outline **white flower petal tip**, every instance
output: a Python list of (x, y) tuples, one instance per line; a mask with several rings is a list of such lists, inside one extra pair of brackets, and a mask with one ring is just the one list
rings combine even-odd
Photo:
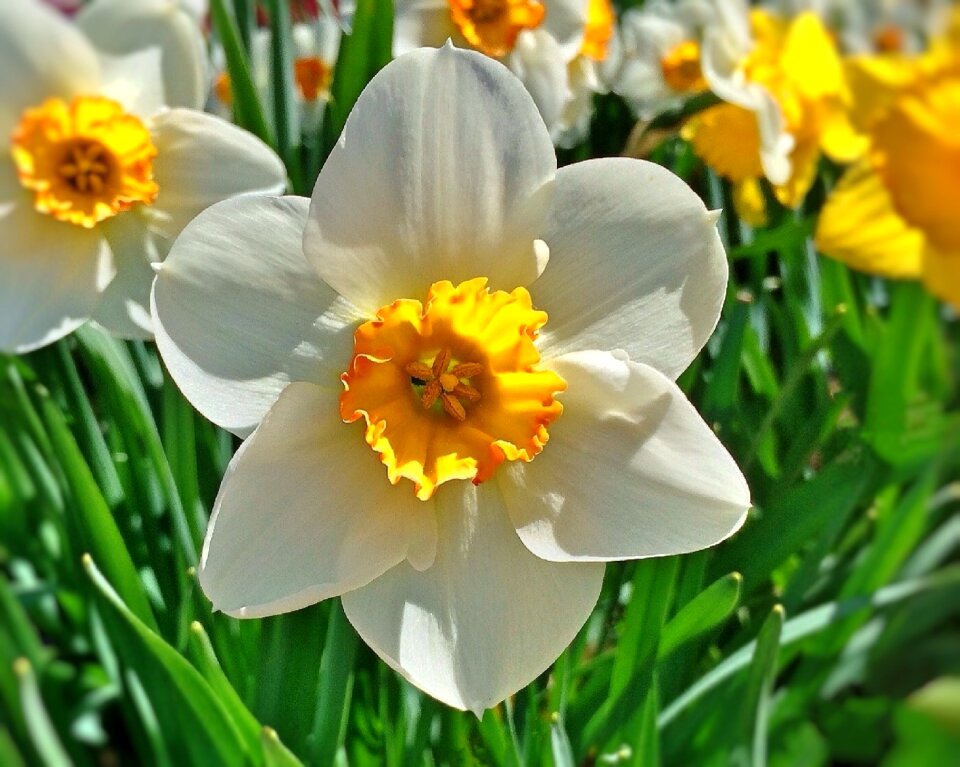
[(163, 268), (163, 262), (155, 262), (150, 264), (151, 268), (155, 274), (160, 274)]
[(531, 463), (506, 465), (498, 477), (510, 515), (524, 544), (537, 556), (553, 561), (605, 561), (682, 554), (706, 548), (725, 540), (743, 525), (751, 504), (749, 487), (734, 460), (675, 384), (653, 368), (600, 352), (580, 352), (555, 359), (551, 365), (568, 382), (563, 417), (551, 426), (549, 447)]
[(373, 78), (354, 106), (340, 138), (317, 179), (304, 240), (304, 251), (324, 281), (353, 303), (371, 314), (400, 297), (422, 297), (430, 283), (445, 279), (455, 283), (481, 275), (488, 277), (492, 288), (509, 290), (531, 283), (540, 273), (543, 252), (533, 242), (540, 237), (552, 202), (556, 160), (549, 134), (529, 93), (505, 66), (477, 52), (446, 46), (440, 49), (422, 48), (400, 56)]
[(230, 463), (213, 511), (198, 570), (200, 586), (217, 609), (237, 617), (262, 617), (291, 611), (362, 586), (404, 561), (413, 540), (429, 551), (429, 527), (424, 531), (422, 521), (433, 505), (418, 501), (408, 487), (394, 487), (384, 480), (382, 466), (356, 429), (344, 424), (338, 416), (339, 387), (323, 388), (306, 383), (288, 385), (253, 435), (245, 441)]
[(213, 205), (190, 222), (175, 242), (154, 282), (152, 304), (158, 347), (173, 378), (188, 399), (207, 418), (240, 436), (249, 435), (289, 382), (300, 380), (339, 386), (339, 375), (346, 369), (352, 348), (352, 330), (363, 315), (319, 280), (302, 253), (301, 241), (309, 200), (298, 197), (242, 196)]
[(159, 113), (150, 122), (151, 132), (158, 153), (154, 163), (154, 173), (161, 192), (149, 212), (153, 228), (170, 238), (175, 237), (192, 218), (214, 203), (237, 196), (256, 194), (282, 194), (287, 184), (286, 170), (281, 159), (262, 141), (252, 134), (216, 116), (192, 110), (176, 108)]
[(543, 237), (550, 247), (549, 263), (532, 289), (537, 306), (550, 316), (538, 342), (545, 357), (580, 350), (622, 348), (636, 361), (650, 364), (674, 379), (688, 366), (706, 342), (717, 324), (726, 291), (729, 266), (712, 214), (684, 181), (660, 166), (640, 160), (613, 158), (582, 162), (563, 168), (557, 173), (554, 206)]
[(723, 212), (722, 209), (718, 209), (714, 210), (708, 211), (708, 219), (711, 225), (716, 226), (721, 218)]
[(494, 483), (465, 484), (445, 487), (435, 496), (439, 534), (436, 561), (426, 572), (417, 572), (405, 564), (393, 568), (364, 587), (344, 594), (343, 605), (347, 616), (362, 638), (385, 662), (413, 684), (444, 703), (480, 715), (542, 674), (576, 635), (594, 607), (600, 591), (604, 567), (597, 563), (550, 563), (531, 554), (518, 539), (503, 508), (502, 498)]

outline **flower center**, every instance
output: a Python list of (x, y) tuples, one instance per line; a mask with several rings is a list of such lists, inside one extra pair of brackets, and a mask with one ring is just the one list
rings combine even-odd
[(536, 0), (448, 0), (452, 19), (469, 44), (490, 56), (501, 57), (513, 50), (518, 34), (524, 29), (534, 29), (542, 22), (545, 12), (544, 6)]
[(332, 79), (332, 68), (320, 57), (313, 56), (297, 58), (294, 63), (294, 77), (302, 97), (307, 101), (314, 101), (327, 93)]
[(88, 228), (138, 203), (151, 204), (160, 190), (153, 179), (152, 161), (156, 154), (149, 132), (139, 119), (124, 112), (119, 104), (101, 97), (79, 97), (68, 103), (60, 99), (49, 99), (38, 107), (25, 110), (12, 136), (12, 153), (21, 185), (35, 192), (35, 209), (60, 220)]
[(702, 73), (700, 62), (700, 46), (695, 40), (687, 40), (676, 45), (665, 54), (661, 61), (661, 68), (665, 82), (672, 90), (683, 93), (698, 90), (705, 90), (707, 86)]
[(904, 51), (906, 41), (903, 30), (895, 24), (890, 23), (879, 26), (873, 33), (873, 43), (876, 51), (880, 53), (899, 53)]
[(581, 54), (595, 61), (602, 61), (606, 59), (608, 44), (614, 33), (614, 13), (610, 0), (588, 0), (587, 15), (584, 31), (584, 39), (580, 50)]
[(489, 478), (504, 460), (531, 461), (543, 448), (548, 438), (547, 426), (562, 413), (562, 406), (553, 396), (567, 387), (558, 374), (538, 368), (540, 357), (533, 342), (548, 316), (532, 307), (529, 293), (521, 287), (510, 293), (487, 290), (485, 278), (476, 278), (455, 286), (446, 280), (432, 284), (425, 303), (404, 298), (380, 309), (375, 319), (360, 326), (355, 335), (354, 357), (341, 379), (346, 387), (340, 401), (340, 415), (347, 424), (364, 418), (366, 442), (380, 455), (392, 484), (404, 478), (414, 481), (417, 497), (428, 500), (442, 482), (466, 478), (478, 484)]

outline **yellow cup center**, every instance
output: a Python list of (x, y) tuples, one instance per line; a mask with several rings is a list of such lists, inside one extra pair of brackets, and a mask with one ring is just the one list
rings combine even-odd
[(665, 82), (672, 90), (683, 93), (702, 90), (708, 88), (701, 69), (699, 44), (693, 40), (687, 40), (676, 45), (668, 51), (661, 60), (661, 68)]
[(38, 107), (25, 110), (12, 136), (12, 154), (21, 185), (34, 192), (36, 210), (62, 221), (89, 228), (139, 203), (151, 205), (160, 190), (153, 178), (153, 162), (156, 152), (148, 130), (138, 118), (125, 112), (119, 104), (102, 97), (78, 97), (69, 102), (59, 99), (49, 99)]
[(470, 45), (488, 55), (497, 57), (504, 56), (512, 50), (521, 31), (538, 27), (544, 18), (545, 10), (544, 6), (536, 0), (448, 0), (452, 20)]
[(606, 57), (609, 42), (614, 34), (615, 14), (610, 0), (588, 0), (587, 11), (587, 16), (584, 29), (584, 37), (580, 52), (584, 56), (595, 61), (603, 61)]
[(365, 440), (380, 456), (394, 485), (404, 478), (414, 481), (417, 496), (426, 501), (443, 482), (460, 479), (484, 482), (504, 460), (530, 461), (545, 447), (548, 425), (562, 413), (562, 405), (553, 397), (567, 385), (555, 372), (539, 369), (540, 356), (533, 342), (548, 316), (532, 307), (529, 293), (521, 287), (512, 292), (488, 291), (485, 278), (476, 278), (455, 286), (446, 280), (432, 284), (425, 302), (404, 298), (380, 309), (375, 319), (360, 326), (355, 335), (354, 356), (347, 371), (341, 377), (345, 387), (339, 413), (345, 422), (365, 420)]

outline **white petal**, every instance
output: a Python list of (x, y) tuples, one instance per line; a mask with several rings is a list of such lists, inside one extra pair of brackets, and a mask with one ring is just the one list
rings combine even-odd
[(208, 85), (206, 73), (206, 50), (202, 35), (196, 21), (173, 0), (97, 0), (83, 8), (76, 18), (76, 23), (102, 52), (116, 56), (122, 56), (149, 48), (160, 48), (166, 105), (202, 109)]
[(541, 267), (534, 245), (549, 208), (556, 163), (550, 139), (530, 95), (504, 66), (482, 55), (447, 46), (440, 50), (421, 49), (400, 57), (377, 74), (358, 99), (340, 139), (320, 173), (313, 195), (304, 248), (325, 282), (369, 313), (401, 297), (423, 298), (431, 282), (444, 279), (455, 282), (479, 276), (490, 277), (491, 288), (511, 290), (534, 280)]
[(449, 39), (453, 39), (459, 47), (467, 47), (457, 27), (452, 20), (448, 0), (394, 0), (395, 13), (393, 31), (393, 55), (396, 57), (421, 47), (440, 47)]
[(158, 154), (154, 162), (154, 174), (160, 190), (156, 202), (150, 209), (156, 228), (166, 236), (173, 237), (199, 212), (216, 202), (241, 194), (281, 194), (286, 186), (286, 171), (280, 158), (264, 143), (254, 135), (220, 118), (191, 110), (175, 109), (162, 113), (151, 120), (151, 130)]
[(92, 46), (76, 28), (60, 14), (37, 0), (1, 0), (0, 5), (0, 113), (0, 148), (6, 147), (11, 132), (19, 120), (23, 110), (41, 104), (45, 99), (55, 97), (68, 98), (85, 93), (96, 93), (100, 80), (99, 62)]
[[(58, 221), (33, 209), (31, 196), (24, 192), (16, 198), (7, 198), (0, 206), (0, 315), (0, 351), (22, 353), (44, 346), (66, 335), (88, 319), (113, 274), (111, 254), (101, 232)], [(0, 178), (8, 178), (13, 173), (9, 162), (3, 160), (0, 164)], [(0, 188), (8, 188), (10, 184), (0, 181)]]
[(159, 48), (154, 47), (135, 51), (129, 54), (117, 56), (106, 54), (100, 54), (102, 75), (101, 94), (118, 102), (128, 111), (142, 118), (150, 117), (164, 108), (166, 100), (161, 67), (161, 52)]
[(364, 585), (405, 559), (412, 539), (422, 528), (419, 519), (434, 515), (433, 503), (417, 501), (410, 483), (391, 485), (376, 453), (366, 445), (360, 424), (343, 424), (337, 408), (342, 387), (323, 388), (307, 383), (295, 383), (286, 388), (256, 431), (245, 441), (229, 465), (208, 528), (199, 570), (200, 585), (216, 609), (241, 617), (256, 617), (288, 612)]
[(153, 323), (150, 311), (150, 292), (155, 275), (152, 265), (162, 261), (162, 252), (166, 250), (166, 244), (148, 230), (147, 223), (139, 211), (135, 210), (118, 215), (100, 225), (113, 253), (116, 275), (105, 291), (93, 315), (94, 320), (115, 335), (124, 338), (153, 339)]
[(549, 445), (530, 464), (505, 464), (497, 474), (512, 519), (524, 544), (537, 556), (556, 561), (604, 561), (676, 554), (703, 549), (728, 537), (741, 527), (750, 504), (749, 488), (733, 459), (675, 384), (654, 369), (602, 352), (580, 352), (553, 360), (551, 365), (568, 383), (562, 416), (551, 425)]
[(578, 53), (583, 43), (588, 12), (589, 0), (548, 0), (544, 4), (547, 10), (542, 24), (540, 28), (553, 37), (562, 48), (565, 59), (570, 62)]
[(792, 170), (792, 163), (790, 155), (795, 145), (794, 137), (787, 132), (784, 118), (778, 103), (770, 92), (759, 85), (755, 85), (757, 105), (756, 113), (761, 143), (760, 151), (762, 167), (765, 175), (772, 184), (785, 184), (789, 181)]
[(207, 418), (243, 437), (250, 433), (290, 381), (309, 381), (328, 386), (339, 386), (339, 376), (350, 362), (353, 327), (362, 319), (357, 311), (319, 280), (301, 252), (301, 237), (309, 201), (304, 198), (242, 197), (213, 206), (191, 223), (175, 242), (154, 283), (153, 308), (158, 347), (172, 376), (188, 398)]
[(553, 140), (562, 128), (561, 123), (567, 103), (573, 96), (568, 79), (567, 63), (563, 50), (554, 38), (544, 30), (537, 29), (532, 31), (525, 31), (520, 34), (507, 62), (512, 72), (519, 78), (531, 95)]
[(550, 261), (541, 278), (531, 287), (535, 305), (550, 315), (539, 344), (545, 356), (586, 349), (625, 349), (632, 359), (652, 365), (673, 378), (685, 369), (703, 346), (718, 321), (728, 277), (726, 257), (711, 215), (685, 182), (661, 167), (644, 161), (620, 158), (592, 160), (563, 168), (557, 174), (555, 205), (544, 238), (550, 249)]
[(346, 614), (362, 638), (381, 658), (414, 685), (451, 706), (480, 713), (526, 685), (547, 668), (566, 647), (589, 616), (599, 594), (604, 566), (590, 563), (551, 564), (534, 556), (521, 544), (511, 526), (494, 482), (476, 487), (466, 482), (442, 486), (436, 496), (439, 537), (436, 561), (426, 572), (419, 572), (404, 564), (392, 569), (365, 587), (342, 596)]

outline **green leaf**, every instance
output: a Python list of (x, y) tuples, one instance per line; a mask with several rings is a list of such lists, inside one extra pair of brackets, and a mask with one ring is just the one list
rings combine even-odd
[(289, 4), (288, 0), (268, 0), (267, 6), (270, 18), (271, 42), (271, 88), (278, 153), (283, 159), (296, 194), (309, 194), (303, 184), (299, 149), (300, 141), (300, 128), (293, 67), (294, 53), (291, 49), (292, 35)]
[(150, 698), (175, 762), (199, 765), (237, 765), (249, 763), (253, 758), (242, 735), (218, 696), (196, 668), (134, 615), (96, 567), (92, 558), (86, 555), (82, 563), (94, 587), (93, 592), (114, 647), (121, 659), (141, 677), (146, 693)]
[(39, 687), (30, 662), (25, 658), (21, 658), (14, 662), (14, 672), (18, 679), (20, 692), (20, 701), (24, 716), (25, 723), (33, 744), (45, 767), (69, 767), (73, 764), (62, 743), (50, 718), (41, 696)]
[[(853, 598), (839, 602), (831, 602), (809, 610), (786, 622), (783, 627), (780, 644), (786, 646), (824, 630), (835, 622), (868, 606), (876, 610), (928, 591), (943, 589), (947, 590), (960, 586), (960, 566), (946, 568), (931, 576), (891, 585), (877, 591), (871, 595)], [(756, 639), (748, 643), (730, 655), (696, 682), (662, 711), (657, 723), (661, 729), (669, 725), (684, 711), (705, 694), (750, 665), (757, 645)]]
[(265, 767), (303, 767), (303, 763), (288, 749), (284, 746), (276, 732), (272, 728), (263, 727), (260, 738), (263, 750)]
[(234, 114), (237, 124), (253, 133), (272, 146), (276, 145), (268, 125), (252, 77), (239, 26), (232, 12), (228, 8), (225, 0), (211, 0), (210, 7), (213, 26), (223, 48), (232, 93)]
[(339, 599), (332, 600), (320, 669), (319, 697), (310, 738), (309, 761), (314, 764), (332, 764), (343, 739), (346, 719), (350, 709), (353, 666), (357, 648), (357, 636), (347, 620)]
[(202, 625), (196, 621), (191, 624), (187, 648), (188, 657), (204, 678), (246, 741), (246, 747), (251, 752), (257, 752), (264, 737), (260, 724), (246, 706), (223, 672), (209, 639)]
[(48, 396), (41, 400), (41, 408), (51, 442), (59, 457), (59, 462), (67, 481), (73, 503), (70, 511), (78, 529), (84, 549), (101, 562), (105, 575), (137, 618), (153, 630), (158, 627), (138, 573), (123, 538), (60, 410)]
[(763, 767), (767, 762), (767, 734), (771, 694), (775, 680), (780, 641), (785, 615), (782, 606), (776, 605), (762, 625), (755, 643), (755, 649), (748, 674), (746, 690), (743, 700), (743, 739), (742, 754), (750, 753), (750, 758), (745, 762), (754, 767)]
[(734, 572), (720, 578), (699, 594), (666, 623), (661, 634), (658, 650), (658, 660), (668, 656), (682, 644), (718, 626), (732, 615), (739, 603), (743, 579), (739, 573)]
[(324, 155), (328, 154), (340, 136), (347, 118), (362, 90), (377, 72), (390, 61), (393, 35), (393, 0), (357, 0), (350, 34), (343, 37), (331, 85), (331, 97), (322, 127)]
[(198, 560), (198, 527), (189, 523), (155, 423), (148, 399), (129, 352), (119, 341), (90, 326), (84, 326), (74, 334), (85, 354), (85, 360), (114, 409), (114, 421), (123, 434), (129, 450), (140, 450), (148, 461), (165, 495), (175, 537), (185, 561), (194, 565)]

